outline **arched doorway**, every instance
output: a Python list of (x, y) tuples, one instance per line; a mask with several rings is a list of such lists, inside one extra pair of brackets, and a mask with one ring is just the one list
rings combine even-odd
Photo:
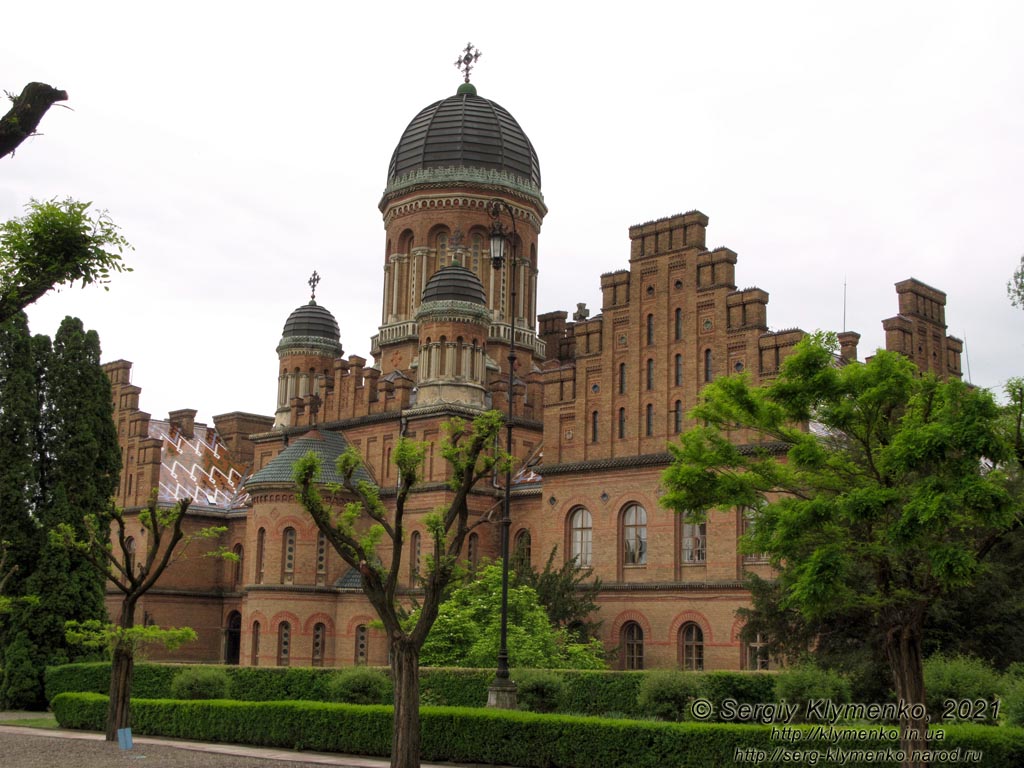
[(241, 629), (241, 614), (237, 611), (233, 611), (228, 615), (227, 626), (225, 632), (225, 649), (224, 664), (237, 665), (240, 661)]

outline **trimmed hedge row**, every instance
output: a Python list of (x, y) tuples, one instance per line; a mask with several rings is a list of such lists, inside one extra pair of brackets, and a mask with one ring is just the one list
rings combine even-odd
[[(604, 715), (610, 713), (633, 716), (642, 715), (637, 699), (641, 683), (647, 673), (587, 670), (545, 670), (545, 674), (557, 676), (563, 681), (557, 702), (557, 712), (587, 715)], [(340, 670), (331, 668), (223, 666), (229, 678), (228, 698), (240, 701), (331, 701), (328, 682)], [(465, 707), (485, 707), (487, 699), (487, 690), (494, 677), (494, 670), (455, 668), (422, 668), (420, 672), (421, 703), (427, 705)], [(700, 680), (700, 694), (716, 703), (726, 698), (752, 703), (774, 701), (774, 674), (717, 671), (705, 673), (690, 673)], [(63, 692), (89, 692), (107, 694), (109, 687), (110, 662), (63, 665), (46, 669), (45, 682), (48, 701)], [(210, 669), (212, 665), (176, 665), (141, 663), (135, 665), (132, 697), (158, 699), (171, 698), (171, 680), (184, 669)], [(513, 670), (512, 675), (516, 679), (518, 670)]]
[[(590, 768), (595, 765), (629, 765), (633, 768), (662, 768), (667, 765), (695, 768), (735, 764), (740, 750), (763, 750), (762, 763), (786, 749), (790, 763), (807, 764), (808, 759), (794, 759), (794, 752), (811, 749), (824, 754), (829, 745), (819, 742), (790, 743), (771, 738), (772, 726), (632, 721), (462, 708), (425, 707), (421, 709), (423, 760), (515, 765), (524, 768)], [(298, 702), (181, 701), (133, 700), (134, 731), (138, 734), (247, 744), (261, 746), (383, 756), (390, 753), (391, 707)], [(1017, 768), (1024, 763), (1024, 729), (962, 725), (946, 727), (944, 740), (933, 745), (944, 750), (975, 749), (983, 756), (979, 765), (995, 768)], [(63, 693), (51, 702), (61, 727), (102, 730), (106, 711), (105, 695)], [(841, 742), (841, 751), (898, 749), (898, 744), (880, 738)], [(878, 759), (843, 761), (850, 768), (878, 765)], [(836, 766), (822, 755), (815, 765)], [(758, 762), (749, 751), (747, 762)]]

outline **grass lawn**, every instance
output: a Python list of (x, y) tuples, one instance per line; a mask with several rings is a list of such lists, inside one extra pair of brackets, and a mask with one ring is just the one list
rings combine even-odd
[(34, 717), (10, 719), (0, 719), (0, 726), (10, 725), (44, 729), (54, 729), (58, 728), (57, 721), (53, 715), (40, 713), (39, 717)]

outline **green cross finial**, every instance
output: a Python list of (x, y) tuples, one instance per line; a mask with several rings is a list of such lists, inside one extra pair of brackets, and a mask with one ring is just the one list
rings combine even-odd
[(315, 294), (316, 288), (319, 283), (321, 279), (317, 271), (315, 269), (307, 283), (311, 286), (311, 301), (315, 302)]

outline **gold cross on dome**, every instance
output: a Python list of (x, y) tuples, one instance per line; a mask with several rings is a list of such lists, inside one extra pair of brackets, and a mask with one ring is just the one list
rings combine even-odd
[(472, 43), (468, 43), (461, 56), (456, 61), (454, 65), (461, 70), (464, 70), (464, 83), (470, 83), (470, 73), (475, 63), (483, 53), (475, 48)]
[(311, 286), (311, 300), (315, 302), (315, 294), (316, 288), (319, 283), (321, 279), (317, 271), (315, 269), (307, 283)]

